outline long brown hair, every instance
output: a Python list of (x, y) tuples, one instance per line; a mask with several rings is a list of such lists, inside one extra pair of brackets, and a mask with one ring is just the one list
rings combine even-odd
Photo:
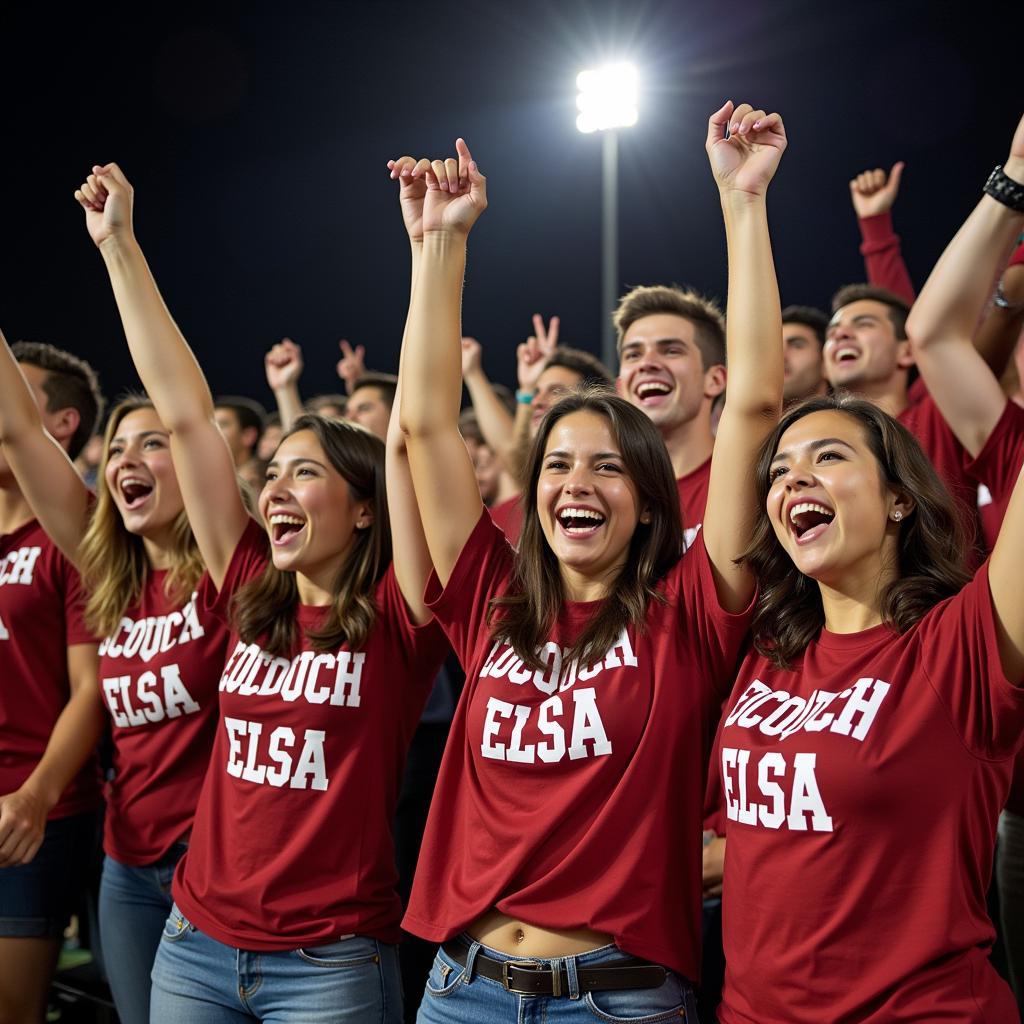
[(568, 651), (567, 659), (587, 664), (604, 656), (629, 624), (644, 630), (648, 605), (653, 600), (662, 600), (656, 585), (682, 555), (684, 549), (678, 491), (668, 453), (660, 434), (645, 414), (605, 388), (582, 386), (559, 400), (544, 416), (529, 455), (527, 483), (523, 496), (524, 520), (510, 584), (505, 595), (493, 599), (487, 616), (493, 642), (500, 639), (510, 644), (524, 664), (536, 669), (544, 668), (537, 651), (547, 639), (565, 599), (558, 559), (546, 541), (536, 510), (537, 487), (549, 435), (557, 422), (566, 416), (583, 410), (606, 418), (619, 447), (625, 468), (637, 490), (640, 507), (650, 511), (650, 524), (639, 523), (630, 541), (626, 563), (602, 605)]
[[(391, 561), (391, 538), (385, 487), (385, 447), (381, 440), (357, 425), (309, 414), (299, 417), (281, 441), (302, 430), (313, 432), (330, 464), (345, 479), (354, 500), (372, 502), (373, 522), (365, 529), (355, 530), (348, 552), (334, 582), (332, 600), (321, 628), (306, 633), (315, 651), (330, 651), (345, 644), (354, 649), (364, 644), (375, 619), (374, 589)], [(296, 618), (299, 596), (295, 573), (278, 570), (270, 560), (262, 574), (239, 588), (232, 600), (232, 621), (242, 641), (257, 644), (273, 655), (290, 655), (298, 638)]]
[[(107, 636), (114, 632), (127, 610), (139, 602), (151, 570), (142, 537), (128, 531), (106, 483), (106, 471), (111, 443), (123, 419), (133, 411), (155, 408), (146, 396), (134, 395), (120, 401), (111, 411), (104, 434), (103, 447), (97, 475), (97, 496), (90, 520), (77, 552), (77, 560), (87, 592), (84, 614), (88, 628), (98, 636)], [(172, 524), (172, 544), (169, 554), (170, 568), (165, 581), (165, 594), (173, 601), (184, 601), (196, 586), (205, 568), (183, 506)]]
[(898, 632), (905, 632), (938, 602), (958, 592), (970, 578), (965, 566), (968, 540), (962, 513), (915, 438), (904, 426), (870, 402), (842, 393), (811, 398), (787, 410), (759, 451), (756, 474), (759, 510), (751, 544), (740, 560), (750, 567), (758, 579), (759, 595), (752, 625), (753, 642), (756, 650), (781, 668), (789, 667), (826, 624), (820, 590), (816, 581), (795, 570), (792, 561), (778, 540), (765, 508), (771, 485), (771, 465), (784, 432), (802, 417), (821, 411), (838, 411), (858, 421), (878, 465), (882, 485), (907, 492), (916, 501), (912, 514), (900, 523), (898, 535), (898, 575), (878, 595), (883, 621)]

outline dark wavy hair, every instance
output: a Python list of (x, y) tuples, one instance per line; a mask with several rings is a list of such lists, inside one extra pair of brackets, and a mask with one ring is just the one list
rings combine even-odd
[[(333, 584), (333, 599), (322, 627), (307, 634), (315, 651), (331, 651), (345, 644), (354, 649), (364, 644), (375, 619), (375, 587), (391, 561), (391, 538), (385, 486), (385, 443), (358, 425), (305, 413), (283, 436), (281, 441), (305, 429), (315, 435), (329, 462), (347, 483), (354, 501), (371, 501), (374, 521), (365, 529), (356, 530), (347, 555)], [(296, 618), (299, 596), (295, 573), (279, 570), (269, 561), (263, 573), (238, 589), (232, 600), (233, 624), (245, 643), (259, 643), (267, 652), (284, 657), (292, 653), (298, 639)]]
[(563, 417), (583, 410), (606, 418), (621, 452), (624, 467), (636, 488), (640, 506), (650, 511), (650, 524), (639, 523), (631, 539), (625, 565), (599, 609), (570, 648), (566, 660), (587, 664), (604, 657), (630, 623), (643, 632), (648, 604), (653, 600), (665, 600), (656, 590), (658, 583), (683, 554), (684, 546), (677, 485), (665, 444), (649, 417), (606, 387), (581, 386), (560, 399), (546, 414), (533, 442), (527, 465), (527, 483), (522, 499), (525, 516), (508, 592), (492, 600), (487, 617), (493, 643), (499, 639), (510, 644), (526, 666), (543, 670), (538, 651), (548, 638), (565, 598), (559, 562), (546, 540), (536, 510), (537, 487), (549, 435)]
[(899, 526), (898, 575), (879, 595), (883, 621), (897, 632), (905, 632), (938, 602), (958, 592), (971, 577), (965, 567), (969, 543), (964, 516), (914, 436), (904, 426), (870, 402), (842, 392), (806, 400), (786, 411), (759, 451), (756, 474), (760, 512), (750, 547), (740, 558), (757, 576), (759, 594), (752, 625), (754, 648), (781, 668), (787, 668), (819, 633), (825, 622), (820, 590), (815, 581), (794, 569), (793, 562), (778, 540), (765, 508), (771, 484), (771, 465), (785, 430), (804, 417), (820, 411), (837, 411), (857, 421), (878, 464), (882, 485), (906, 491), (916, 501), (913, 511)]

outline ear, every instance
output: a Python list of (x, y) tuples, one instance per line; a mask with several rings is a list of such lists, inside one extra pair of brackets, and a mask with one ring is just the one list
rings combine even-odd
[(374, 523), (374, 515), (372, 505), (368, 503), (364, 503), (359, 507), (355, 527), (358, 530), (363, 530), (368, 528)]
[(78, 410), (71, 406), (53, 413), (44, 414), (47, 431), (67, 450), (71, 440), (80, 425), (81, 417)]
[(897, 341), (897, 364), (898, 368), (906, 370), (915, 365), (915, 361), (909, 338)]
[(704, 396), (710, 398), (714, 399), (725, 391), (727, 379), (727, 373), (725, 365), (713, 365), (704, 372)]
[(649, 525), (652, 521), (652, 512), (648, 509), (644, 509), (639, 516), (639, 522), (644, 525)]
[(890, 492), (888, 504), (888, 518), (891, 523), (898, 524), (908, 519), (916, 508), (916, 503), (910, 494), (902, 491)]
[(621, 374), (615, 378), (614, 386), (616, 392), (621, 398), (626, 396), (625, 386)]

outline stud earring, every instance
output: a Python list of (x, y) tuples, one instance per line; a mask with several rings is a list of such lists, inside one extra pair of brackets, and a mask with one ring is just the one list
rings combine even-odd
[(903, 514), (901, 510), (896, 510), (893, 515), (894, 521), (899, 522), (903, 518)]

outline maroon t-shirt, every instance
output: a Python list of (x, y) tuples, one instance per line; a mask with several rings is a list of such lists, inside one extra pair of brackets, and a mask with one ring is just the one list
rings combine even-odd
[(155, 862), (191, 828), (200, 789), (210, 757), (217, 720), (218, 685), (226, 655), (228, 635), (224, 622), (204, 611), (204, 600), (213, 586), (206, 573), (187, 602), (169, 600), (165, 590), (167, 571), (151, 571), (138, 605), (127, 612), (115, 632), (100, 644), (100, 686), (112, 721), (115, 779), (108, 788), (104, 846), (107, 854), (122, 863), (137, 866)]
[(821, 633), (788, 672), (753, 653), (744, 660), (717, 743), (729, 823), (723, 926), (727, 971), (720, 1021), (730, 1024), (819, 1024), (823, 1019), (866, 1024), (900, 1021), (988, 1024), (1018, 1021), (1013, 995), (988, 961), (995, 933), (986, 911), (996, 822), (1008, 789), (1013, 756), (1024, 734), (1024, 689), (1011, 685), (1002, 672), (986, 563), (959, 594), (938, 604), (902, 636), (883, 625), (852, 634)]
[[(34, 519), (9, 534), (0, 536), (0, 655), (4, 667), (0, 675), (0, 794), (7, 794), (22, 786), (44, 754), (54, 726), (71, 695), (67, 659), (67, 646), (99, 642), (86, 628), (82, 617), (83, 597), (79, 575)], [(48, 816), (51, 820), (95, 809), (101, 800), (98, 761), (93, 756), (66, 789)]]
[(908, 391), (909, 404), (896, 418), (914, 435), (951, 493), (961, 513), (969, 538), (970, 552), (967, 562), (972, 570), (981, 563), (978, 521), (978, 484), (965, 467), (967, 455), (924, 385), (923, 379), (918, 377)]
[(689, 548), (693, 543), (702, 524), (707, 501), (710, 478), (711, 458), (709, 457), (702, 465), (681, 477), (677, 478), (677, 487), (686, 547)]
[[(355, 932), (392, 943), (400, 939), (400, 911), (391, 827), (409, 743), (448, 645), (436, 622), (416, 627), (411, 621), (391, 567), (375, 589), (377, 616), (363, 649), (314, 652), (303, 631), (323, 623), (324, 607), (299, 606), (297, 620), (304, 633), (290, 658), (275, 656), (231, 633), (230, 654), (220, 682), (220, 717), (210, 765), (201, 793), (189, 848), (174, 877), (173, 895), (185, 915), (202, 931), (230, 946), (253, 950), (281, 950), (328, 943)], [(265, 531), (255, 521), (247, 527), (210, 611), (227, 622), (232, 593), (263, 572), (270, 556)]]
[(523, 521), (523, 510), (521, 502), (521, 495), (516, 495), (490, 508), (489, 512), (493, 521), (503, 532), (513, 546), (518, 545)]
[(545, 671), (526, 670), (508, 643), (492, 641), (486, 619), (490, 599), (507, 589), (514, 557), (506, 538), (485, 512), (468, 540), (444, 589), (433, 576), (426, 595), (466, 671), (466, 686), (457, 709), (434, 795), (404, 927), (433, 942), (452, 938), (493, 906), (506, 915), (549, 929), (587, 928), (607, 933), (627, 952), (657, 961), (691, 978), (699, 977), (701, 934), (701, 824), (707, 754), (724, 693), (733, 680), (738, 650), (749, 625), (749, 612), (732, 616), (719, 607), (711, 567), (701, 536), (658, 587), (665, 603), (651, 602), (645, 632), (628, 628), (604, 658), (587, 667), (564, 661), (565, 650), (600, 604), (567, 602), (541, 653)]

